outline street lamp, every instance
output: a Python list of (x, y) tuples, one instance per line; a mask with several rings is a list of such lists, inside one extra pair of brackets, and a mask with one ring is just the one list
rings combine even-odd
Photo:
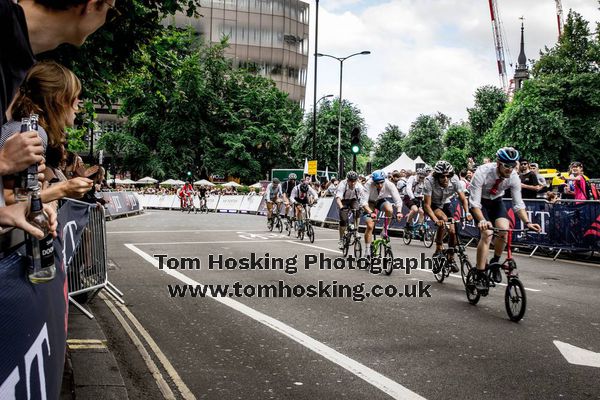
[(319, 0), (316, 0), (316, 4), (315, 33), (315, 53), (314, 62), (314, 78), (313, 101), (313, 108), (315, 111), (313, 114), (312, 134), (313, 138), (312, 151), (312, 159), (316, 161), (316, 119), (317, 93), (317, 73), (318, 41), (318, 27), (319, 5)]
[(369, 51), (363, 51), (361, 52), (355, 53), (345, 57), (337, 57), (327, 54), (317, 53), (317, 57), (329, 57), (338, 60), (340, 63), (340, 86), (339, 99), (338, 122), (338, 154), (337, 158), (338, 166), (338, 177), (343, 173), (341, 166), (341, 127), (342, 93), (343, 64), (345, 60), (358, 55), (368, 55), (372, 53)]

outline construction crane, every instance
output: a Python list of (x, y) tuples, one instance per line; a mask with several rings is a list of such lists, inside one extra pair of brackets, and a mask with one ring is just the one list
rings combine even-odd
[(559, 39), (562, 34), (564, 23), (563, 13), (562, 4), (561, 0), (555, 0), (557, 13), (557, 15), (558, 35)]
[(509, 87), (505, 59), (504, 44), (501, 27), (501, 23), (496, 0), (488, 0), (489, 4), (495, 48), (496, 52), (497, 66), (501, 84), (504, 91), (508, 93)]

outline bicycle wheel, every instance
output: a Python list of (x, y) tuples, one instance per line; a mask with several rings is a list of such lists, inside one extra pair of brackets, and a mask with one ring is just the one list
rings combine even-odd
[(520, 321), (524, 316), (526, 309), (526, 297), (525, 290), (520, 280), (514, 277), (509, 280), (505, 293), (505, 304), (506, 310), (511, 321), (516, 322)]
[(307, 225), (307, 234), (309, 238), (311, 243), (314, 243), (315, 236), (313, 227), (312, 226), (309, 222)]
[(475, 278), (477, 272), (475, 268), (471, 268), (467, 275), (465, 287), (467, 298), (470, 304), (476, 305), (480, 299), (480, 295), (476, 287), (475, 282)]
[(283, 224), (281, 219), (278, 215), (276, 219), (277, 229), (279, 233), (282, 233), (283, 229)]
[(271, 221), (267, 220), (267, 226), (269, 231), (273, 231), (274, 223), (274, 222), (272, 219)]
[(435, 264), (435, 260), (433, 260), (434, 264), (432, 271), (436, 280), (440, 283), (442, 283), (447, 275), (446, 274), (446, 270), (449, 270), (449, 266), (447, 264), (447, 260), (445, 260), (445, 256), (443, 254), (435, 258), (439, 259), (438, 264), (440, 266), (436, 268)]
[(347, 232), (343, 235), (342, 239), (342, 243), (343, 247), (342, 252), (343, 257), (347, 257), (349, 251), (350, 243), (350, 237), (348, 233)]
[(470, 262), (466, 256), (465, 257), (461, 259), (461, 275), (463, 282), (464, 285), (466, 285), (466, 279), (469, 272), (473, 267), (472, 266)]
[(361, 257), (362, 255), (362, 247), (360, 239), (358, 237), (354, 236), (354, 255), (357, 259)]
[(292, 229), (292, 225), (288, 219), (286, 218), (285, 223), (284, 221), (285, 226), (285, 229), (287, 233), (287, 236), (290, 236), (291, 234)]
[(432, 228), (426, 227), (424, 231), (422, 240), (425, 247), (430, 249), (434, 242), (435, 233), (430, 229)]
[(403, 231), (403, 242), (405, 245), (409, 245), (411, 243), (412, 239), (412, 230), (406, 229), (406, 227)]
[(390, 246), (383, 243), (381, 243), (380, 246), (380, 253), (383, 258), (382, 259), (382, 270), (385, 274), (386, 275), (390, 275), (393, 271), (393, 254), (392, 250)]

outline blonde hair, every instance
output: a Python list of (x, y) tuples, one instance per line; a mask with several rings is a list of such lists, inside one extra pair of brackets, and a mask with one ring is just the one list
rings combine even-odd
[(82, 88), (79, 78), (69, 69), (53, 61), (44, 61), (35, 64), (28, 72), (18, 92), (11, 110), (13, 120), (18, 120), (27, 117), (32, 113), (39, 114), (39, 123), (46, 131), (48, 135), (48, 146), (55, 148), (63, 146), (65, 139), (65, 117), (79, 95)]

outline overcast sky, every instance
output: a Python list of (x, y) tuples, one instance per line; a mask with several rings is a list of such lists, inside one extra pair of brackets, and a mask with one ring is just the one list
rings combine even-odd
[[(398, 125), (405, 133), (418, 115), (442, 112), (456, 122), (467, 119), (466, 108), (473, 106), (473, 95), (477, 87), (490, 84), (500, 86), (488, 2), (484, 0), (319, 0), (319, 52), (341, 57), (369, 49), (373, 54), (356, 56), (344, 62), (342, 98), (352, 102), (361, 110), (368, 126), (368, 135), (375, 139), (388, 123)], [(554, 46), (557, 39), (556, 8), (554, 0), (498, 0), (499, 11), (505, 34), (507, 68), (511, 77), (519, 53), (520, 31), (520, 15), (525, 18), (525, 51), (528, 59), (537, 59), (541, 48)], [(321, 56), (318, 62), (317, 99), (328, 94), (339, 95), (339, 61)], [(565, 19), (571, 8), (583, 15), (595, 30), (595, 22), (600, 20), (598, 0), (562, 0)], [(311, 0), (311, 43), (305, 107), (310, 112), (313, 102), (315, 1)]]

